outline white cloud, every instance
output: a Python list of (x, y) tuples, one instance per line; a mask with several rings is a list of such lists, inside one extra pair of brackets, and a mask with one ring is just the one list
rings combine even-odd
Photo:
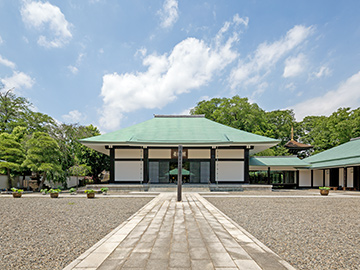
[(331, 70), (326, 66), (321, 66), (318, 71), (319, 72), (314, 72), (313, 75), (317, 78), (326, 77), (330, 75), (331, 74)]
[(82, 113), (77, 110), (72, 110), (74, 111), (70, 111), (67, 115), (62, 115), (63, 120), (68, 123), (79, 123), (81, 121), (86, 119), (86, 118)]
[(61, 47), (68, 43), (71, 39), (72, 35), (70, 31), (71, 24), (66, 20), (64, 15), (61, 11), (59, 7), (53, 5), (47, 2), (24, 1), (24, 5), (21, 9), (22, 18), (25, 24), (35, 28), (40, 31), (44, 31), (44, 26), (48, 25), (50, 33), (51, 38), (41, 35), (38, 40), (38, 44), (47, 48), (56, 48)]
[(162, 9), (158, 11), (159, 16), (160, 14), (161, 20), (161, 27), (165, 28), (169, 28), (173, 26), (178, 19), (179, 15), (178, 14), (178, 1), (176, 0), (165, 0)]
[[(222, 70), (237, 58), (238, 54), (232, 48), (233, 44), (238, 40), (236, 34), (230, 33), (230, 37), (224, 41), (220, 42), (222, 38), (216, 35), (212, 45), (207, 44), (202, 40), (194, 38), (188, 38), (177, 44), (169, 54), (158, 55), (154, 53), (146, 56), (143, 60), (143, 65), (147, 67), (147, 71), (141, 72), (118, 74), (116, 73), (104, 75), (101, 93), (104, 103), (101, 113), (100, 125), (106, 129), (114, 129), (119, 127), (121, 120), (125, 113), (131, 112), (142, 108), (146, 108), (150, 109), (163, 107), (176, 99), (178, 95), (183, 94), (207, 84), (217, 72)], [(234, 19), (231, 25), (236, 26), (237, 22)]]
[(313, 27), (307, 27), (300, 25), (296, 25), (286, 33), (286, 35), (278, 40), (270, 44), (266, 42), (260, 44), (252, 55), (248, 55), (247, 60), (239, 60), (238, 66), (232, 70), (229, 79), (232, 89), (242, 86), (261, 84), (264, 77), (271, 72), (271, 68), (274, 67), (277, 62), (287, 54), (304, 42), (313, 31)]
[(28, 75), (22, 72), (20, 72), (14, 71), (12, 76), (11, 77), (7, 77), (3, 79), (0, 80), (2, 84), (3, 84), (5, 89), (8, 89), (15, 88), (15, 90), (21, 89), (24, 88), (30, 88), (34, 85), (35, 81), (34, 79), (33, 79)]
[(249, 18), (247, 17), (244, 18), (240, 17), (237, 13), (234, 17), (234, 22), (236, 22), (238, 24), (242, 24), (246, 26), (248, 26), (249, 20)]
[(296, 116), (296, 120), (301, 120), (305, 117), (311, 115), (329, 115), (335, 111), (340, 107), (349, 107), (356, 108), (360, 106), (360, 71), (349, 78), (344, 82), (335, 90), (327, 92), (325, 95), (307, 100), (290, 107), (292, 109), (294, 109)]
[(192, 109), (194, 108), (192, 107), (188, 108), (187, 108), (182, 111), (178, 114), (174, 114), (177, 115), (190, 115), (191, 108)]
[(299, 54), (298, 56), (294, 57), (290, 57), (285, 60), (285, 66), (283, 74), (283, 77), (286, 78), (291, 77), (295, 77), (299, 75), (303, 72), (305, 68), (305, 64), (306, 60), (304, 54)]
[(22, 38), (24, 42), (28, 44), (29, 42), (29, 41), (24, 35)]
[(147, 49), (143, 47), (139, 49), (138, 49), (135, 54), (136, 58), (138, 56), (145, 57), (146, 53), (147, 53)]
[(68, 68), (72, 74), (73, 73), (75, 76), (77, 74), (79, 70), (78, 69), (77, 67), (70, 65), (69, 64)]
[(15, 69), (16, 66), (14, 62), (11, 61), (4, 58), (0, 55), (0, 64), (4, 65), (12, 69)]
[(81, 64), (85, 55), (84, 53), (79, 53), (79, 54), (76, 61), (75, 65), (69, 65), (68, 68), (75, 76), (79, 71), (79, 67)]
[(296, 89), (296, 85), (292, 82), (290, 83), (289, 83), (285, 85), (285, 89), (289, 89), (290, 91), (294, 91)]

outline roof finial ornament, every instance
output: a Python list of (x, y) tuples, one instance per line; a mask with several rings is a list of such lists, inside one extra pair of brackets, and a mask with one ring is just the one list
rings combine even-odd
[(291, 127), (291, 141), (294, 141), (294, 135), (293, 124)]

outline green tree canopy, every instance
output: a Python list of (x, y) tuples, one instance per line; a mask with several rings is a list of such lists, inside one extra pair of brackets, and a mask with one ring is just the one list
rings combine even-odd
[(45, 182), (47, 174), (55, 175), (63, 173), (60, 160), (61, 156), (60, 149), (58, 144), (55, 139), (51, 138), (48, 134), (41, 132), (34, 132), (26, 144), (27, 152), (26, 158), (23, 163), (23, 166), (28, 168), (35, 172), (42, 174), (42, 180), (39, 189), (41, 189), (44, 182)]
[(0, 134), (0, 160), (3, 160), (7, 162), (0, 162), (0, 169), (6, 170), (8, 176), (9, 188), (11, 187), (11, 173), (17, 172), (18, 174), (22, 169), (21, 165), (25, 158), (25, 152), (21, 144), (16, 141), (16, 137), (10, 134), (4, 132)]

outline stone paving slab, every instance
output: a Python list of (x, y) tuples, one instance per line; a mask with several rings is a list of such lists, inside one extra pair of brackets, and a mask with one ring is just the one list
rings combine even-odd
[(176, 202), (176, 193), (162, 193), (126, 221), (65, 268), (64, 270), (81, 270), (97, 269), (101, 270), (136, 269), (202, 269), (211, 269), (215, 270), (226, 269), (274, 269), (278, 270), (294, 268), (211, 204), (197, 193), (183, 193), (183, 202)]

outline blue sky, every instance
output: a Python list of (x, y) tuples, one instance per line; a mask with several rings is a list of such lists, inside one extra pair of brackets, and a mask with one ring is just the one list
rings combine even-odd
[(253, 1), (225, 0), (220, 1), (142, 0), (123, 1), (117, 0), (52, 0), (48, 1), (14, 0), (0, 0), (0, 81), (4, 87), (2, 91), (13, 88), (16, 94), (28, 98), (34, 105), (35, 109), (65, 123), (95, 124), (105, 133), (150, 119), (153, 114), (186, 114), (199, 100), (237, 95), (248, 98), (267, 111), (279, 109), (294, 109), (297, 119), (301, 120), (305, 115), (328, 115), (340, 107), (358, 108), (360, 104), (360, 1)]

